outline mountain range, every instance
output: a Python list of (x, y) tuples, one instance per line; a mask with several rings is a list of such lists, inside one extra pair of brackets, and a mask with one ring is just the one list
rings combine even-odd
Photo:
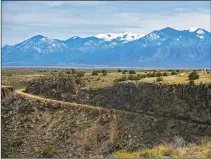
[(156, 30), (144, 36), (138, 34), (126, 33), (115, 34), (111, 33), (107, 34), (101, 34), (94, 36), (83, 38), (76, 36), (70, 38), (66, 40), (51, 39), (41, 35), (37, 35), (13, 46), (5, 45), (2, 49), (2, 62), (3, 66), (94, 66), (117, 67), (144, 67), (167, 68), (210, 68), (211, 62), (211, 33), (203, 29), (199, 28), (183, 30), (178, 30), (168, 27), (160, 30)]

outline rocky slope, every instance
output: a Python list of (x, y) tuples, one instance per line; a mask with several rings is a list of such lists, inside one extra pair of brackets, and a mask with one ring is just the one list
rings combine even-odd
[[(140, 115), (135, 113), (125, 112), (124, 113), (116, 110), (110, 110), (106, 109), (100, 110), (81, 107), (69, 106), (30, 99), (12, 92), (2, 98), (2, 157), (85, 157), (92, 157), (98, 155), (107, 156), (113, 152), (121, 150), (126, 150), (133, 151), (163, 143), (172, 141), (175, 136), (180, 136), (189, 142), (197, 142), (201, 139), (207, 136), (211, 136), (211, 126), (170, 119), (163, 117), (155, 117), (147, 115)], [(4, 87), (2, 91), (4, 92)]]

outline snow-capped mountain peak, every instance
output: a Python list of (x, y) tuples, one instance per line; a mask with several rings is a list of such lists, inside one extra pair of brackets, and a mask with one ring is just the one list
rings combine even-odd
[(102, 39), (106, 41), (111, 41), (117, 39), (124, 41), (131, 41), (136, 40), (142, 37), (143, 35), (131, 33), (126, 32), (124, 33), (117, 33), (119, 34), (113, 33), (103, 34), (99, 34), (94, 37), (101, 39)]
[(198, 29), (197, 32), (197, 34), (201, 35), (205, 33), (204, 32), (202, 29)]
[(201, 29), (197, 29), (195, 32), (198, 34), (196, 36), (201, 39), (204, 39), (204, 36), (205, 32)]
[(34, 36), (29, 39), (24, 41), (23, 44), (30, 42), (45, 42), (54, 40), (52, 39), (51, 39), (42, 35), (37, 35), (35, 36)]
[(117, 38), (119, 36), (117, 34), (109, 33), (107, 34), (99, 34), (94, 37), (96, 37), (100, 39), (102, 39), (106, 41), (110, 41)]
[(197, 30), (198, 28), (197, 29), (194, 25), (193, 27), (191, 27), (187, 29), (189, 32), (193, 32)]
[(147, 36), (151, 39), (157, 39), (161, 37), (157, 34), (153, 32), (151, 33)]
[(94, 37), (94, 36), (82, 38), (75, 36), (66, 40), (60, 40), (48, 38), (41, 35), (37, 35), (16, 45), (2, 48), (2, 56), (4, 65), (26, 65), (56, 65), (61, 63), (65, 65), (75, 64), (116, 66), (149, 67), (147, 66), (164, 67), (188, 67), (186, 68), (195, 67), (206, 67), (210, 66), (210, 38), (211, 34), (210, 32), (200, 28), (191, 28), (188, 30), (177, 30), (173, 28), (167, 27), (166, 28), (155, 30), (144, 36), (138, 34), (128, 33), (128, 32), (116, 34), (112, 33), (104, 34), (99, 34)]
[(80, 39), (80, 37), (78, 36), (74, 36), (69, 39)]
[(16, 49), (20, 49), (24, 52), (30, 52), (31, 50), (35, 50), (40, 53), (44, 53), (47, 54), (56, 51), (61, 51), (65, 49), (66, 47), (67, 46), (63, 43), (58, 41), (59, 40), (49, 38), (41, 35), (36, 35), (29, 39), (22, 42), (23, 43), (17, 44), (15, 45)]

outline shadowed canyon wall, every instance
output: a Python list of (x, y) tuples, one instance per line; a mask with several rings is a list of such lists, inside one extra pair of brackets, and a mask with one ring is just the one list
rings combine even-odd
[[(31, 82), (27, 88), (26, 92), (39, 95), (50, 98), (54, 98), (60, 100), (69, 101), (103, 107), (115, 109), (120, 109), (138, 113), (156, 116), (162, 116), (169, 117), (174, 119), (189, 120), (192, 122), (207, 124), (211, 125), (211, 85), (168, 85), (162, 84), (142, 83), (138, 84), (128, 83), (123, 83), (116, 86), (93, 90), (83, 89), (82, 85), (77, 83), (83, 83), (78, 79), (70, 79), (66, 78), (60, 79), (47, 78), (49, 79), (36, 80)], [(80, 81), (76, 83), (75, 81)]]

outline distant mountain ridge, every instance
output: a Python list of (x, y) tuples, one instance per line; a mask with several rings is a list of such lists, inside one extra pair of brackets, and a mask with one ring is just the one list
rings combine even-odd
[(2, 60), (3, 66), (36, 66), (61, 65), (66, 66), (83, 65), (96, 66), (101, 65), (111, 67), (113, 66), (118, 67), (163, 67), (170, 68), (174, 67), (185, 68), (210, 68), (211, 60), (211, 33), (201, 28), (191, 28), (179, 31), (169, 27), (160, 30), (156, 30), (144, 36), (137, 34), (125, 33), (115, 34), (111, 33), (105, 34), (99, 34), (94, 36), (83, 38), (76, 36), (70, 38), (66, 40), (51, 39), (41, 35), (37, 35), (16, 45), (10, 46), (7, 45), (2, 48)]

